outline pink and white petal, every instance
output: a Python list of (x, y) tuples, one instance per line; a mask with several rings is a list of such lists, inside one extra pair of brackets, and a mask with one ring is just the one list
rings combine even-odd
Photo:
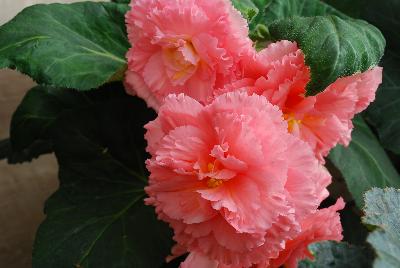
[(179, 244), (175, 244), (172, 248), (171, 251), (171, 255), (167, 256), (166, 259), (167, 264), (176, 258), (181, 256), (187, 252), (187, 248)]
[(210, 150), (210, 146), (207, 142), (207, 138), (204, 132), (199, 128), (188, 125), (177, 127), (170, 131), (161, 141), (157, 150), (155, 159), (157, 163), (163, 166), (167, 166), (172, 169), (181, 169), (190, 172), (194, 172), (194, 166), (199, 160), (199, 156), (206, 155)]
[(153, 54), (149, 60), (144, 68), (143, 74), (143, 78), (146, 84), (154, 94), (165, 94), (165, 91), (173, 88), (173, 87), (168, 78), (164, 64), (162, 53), (158, 51), (158, 53)]
[(356, 113), (359, 113), (366, 109), (369, 104), (375, 100), (375, 95), (377, 90), (379, 86), (382, 82), (383, 68), (381, 67), (376, 67), (372, 69), (360, 74), (360, 80), (357, 86), (358, 92), (358, 101), (356, 104)]
[(303, 118), (302, 123), (300, 130), (300, 137), (305, 141), (310, 144), (316, 155), (319, 160), (323, 162), (323, 157), (327, 156), (330, 150), (337, 145), (340, 140), (344, 137), (348, 137), (349, 131), (348, 124), (341, 121), (335, 116), (322, 117), (314, 116), (310, 116), (306, 118)]
[(201, 128), (205, 132), (210, 131), (208, 125), (204, 121), (200, 115), (203, 109), (203, 107), (199, 102), (194, 99), (183, 94), (175, 95), (176, 94), (171, 94), (165, 98), (164, 103), (159, 112), (160, 123), (164, 132), (168, 133), (168, 132), (177, 127), (189, 125), (194, 126)]
[(315, 213), (311, 214), (301, 222), (301, 233), (294, 238), (286, 242), (285, 249), (281, 251), (279, 255), (276, 259), (272, 260), (271, 267), (276, 268), (283, 266), (292, 268), (296, 268), (299, 261), (306, 258), (312, 258), (312, 254), (308, 251), (308, 246), (313, 243), (321, 241), (330, 240), (338, 241), (342, 240), (342, 227), (340, 221), (340, 214), (336, 211), (343, 209), (345, 205), (343, 199), (339, 198), (336, 203), (336, 204), (328, 208), (319, 210)]
[(327, 89), (317, 95), (316, 96), (315, 110), (328, 116), (333, 115), (337, 117), (341, 120), (347, 120), (352, 119), (355, 113), (356, 108), (356, 104), (358, 100), (357, 83), (349, 83), (350, 78), (341, 78), (334, 83), (330, 85)]
[(289, 142), (287, 155), (289, 159), (288, 160), (291, 164), (288, 170), (288, 178), (285, 187), (289, 195), (288, 200), (295, 209), (297, 219), (300, 220), (316, 210), (321, 202), (320, 197), (321, 191), (320, 184), (318, 181), (323, 171), (319, 170), (323, 168), (316, 159), (312, 150), (307, 144), (296, 137), (292, 136)]
[(203, 63), (199, 63), (199, 65), (196, 71), (188, 80), (185, 86), (184, 93), (189, 96), (195, 99), (204, 104), (207, 103), (209, 98), (213, 95), (214, 86), (216, 81), (216, 75), (214, 70), (210, 69), (207, 65)]
[(128, 69), (135, 72), (142, 73), (147, 63), (152, 56), (153, 55), (158, 52), (159, 48), (158, 46), (151, 44), (149, 38), (145, 37), (139, 37), (138, 39), (129, 50), (126, 55), (126, 56), (128, 63)]
[(180, 191), (174, 192), (165, 192), (157, 194), (157, 201), (160, 202), (160, 207), (163, 211), (169, 217), (173, 219), (180, 220), (186, 224), (192, 224), (204, 222), (209, 220), (218, 215), (216, 211), (213, 209), (208, 201), (203, 199), (200, 195), (194, 192), (191, 187), (200, 187), (196, 183), (192, 185), (187, 185), (184, 187), (189, 187), (191, 188), (185, 188)]
[(145, 138), (148, 144), (146, 148), (146, 151), (153, 155), (154, 155), (159, 147), (161, 141), (165, 135), (165, 132), (162, 130), (160, 120), (161, 119), (157, 118), (156, 119), (146, 124), (144, 127), (147, 130), (145, 134)]
[(160, 106), (161, 98), (152, 93), (151, 89), (147, 86), (142, 77), (138, 74), (134, 72), (128, 70), (126, 73), (124, 82), (125, 88), (128, 94), (132, 95), (136, 95), (146, 101), (147, 105), (157, 111)]
[(251, 78), (257, 79), (261, 76), (266, 75), (272, 67), (272, 63), (282, 61), (284, 56), (290, 55), (295, 53), (298, 49), (296, 42), (292, 42), (285, 40), (274, 43), (270, 44), (269, 46), (258, 53), (254, 60), (250, 62), (245, 65), (245, 76)]
[(180, 264), (180, 268), (219, 268), (218, 262), (209, 258), (202, 254), (196, 253), (191, 252), (185, 260), (185, 261)]

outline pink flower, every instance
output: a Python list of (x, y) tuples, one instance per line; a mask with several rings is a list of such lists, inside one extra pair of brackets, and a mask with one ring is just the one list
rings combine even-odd
[[(328, 240), (342, 241), (342, 228), (338, 211), (344, 208), (344, 201), (340, 198), (335, 205), (328, 208), (319, 210), (315, 213), (308, 216), (301, 221), (301, 232), (293, 239), (285, 242), (285, 249), (280, 252), (278, 258), (252, 266), (252, 268), (278, 268), (283, 266), (286, 268), (296, 268), (299, 261), (307, 258), (312, 259), (314, 258), (308, 247), (312, 243)], [(207, 256), (197, 253), (192, 252), (180, 266), (182, 268), (247, 268), (242, 266), (227, 266), (209, 258)]]
[(171, 93), (184, 93), (203, 103), (207, 102), (213, 95), (213, 90), (233, 81), (242, 75), (242, 67), (240, 63), (242, 58), (255, 56), (251, 41), (248, 37), (248, 29), (247, 22), (233, 6), (229, 0), (136, 0), (131, 3), (132, 10), (126, 14), (126, 20), (129, 39), (132, 46), (127, 55), (128, 65), (125, 82), (128, 93), (135, 94), (147, 101), (148, 105), (156, 109), (162, 104), (164, 98)]
[(310, 244), (326, 240), (330, 240), (341, 241), (343, 237), (342, 234), (342, 228), (340, 220), (340, 214), (336, 211), (343, 209), (345, 205), (343, 199), (340, 198), (335, 205), (328, 208), (319, 210), (315, 213), (310, 215), (303, 220), (301, 224), (302, 232), (295, 238), (286, 243), (285, 250), (281, 251), (278, 258), (272, 261), (271, 266), (277, 268), (283, 265), (286, 268), (296, 268), (299, 261), (306, 258), (314, 259), (308, 248)]
[(351, 139), (351, 133), (353, 126), (351, 121), (354, 115), (362, 111), (374, 100), (376, 91), (382, 80), (382, 68), (376, 67), (368, 71), (339, 79), (316, 96), (305, 96), (306, 85), (310, 80), (310, 70), (305, 64), (303, 52), (297, 46), (295, 42), (282, 41), (272, 44), (258, 54), (254, 61), (249, 61), (246, 65), (244, 79), (234, 82), (220, 90), (217, 94), (236, 90), (247, 91), (250, 95), (254, 93), (265, 96), (271, 103), (280, 107), (288, 124), (288, 131), (310, 144), (318, 158), (323, 161), (323, 157), (327, 155), (331, 149), (339, 143), (347, 146)]
[(174, 239), (178, 242), (175, 252), (189, 251), (199, 255), (195, 258), (206, 262), (203, 256), (222, 265), (227, 265), (248, 267), (254, 264), (268, 262), (269, 259), (278, 257), (280, 251), (284, 249), (285, 241), (295, 238), (301, 230), (301, 221), (316, 211), (320, 203), (328, 194), (326, 187), (330, 182), (331, 177), (324, 167), (318, 162), (308, 145), (289, 133), (281, 112), (277, 107), (270, 104), (265, 97), (254, 95), (249, 97), (246, 93), (234, 92), (219, 96), (211, 104), (204, 106), (197, 101), (182, 94), (169, 96), (160, 108), (158, 118), (145, 126), (147, 130), (148, 151), (152, 157), (146, 163), (150, 173), (149, 186), (145, 188), (149, 196), (146, 202), (155, 206), (159, 218), (169, 223), (174, 230)]

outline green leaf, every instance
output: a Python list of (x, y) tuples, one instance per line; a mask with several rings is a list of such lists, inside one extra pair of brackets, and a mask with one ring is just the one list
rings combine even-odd
[(311, 69), (311, 80), (307, 86), (307, 92), (309, 96), (320, 92), (340, 77), (352, 75), (357, 72), (365, 71), (378, 64), (383, 54), (385, 46), (385, 39), (377, 28), (364, 21), (358, 20), (348, 20), (342, 19), (336, 16), (317, 16), (315, 17), (294, 17), (273, 22), (269, 28), (271, 36), (276, 40), (287, 40), (296, 41), (305, 54), (306, 63)]
[(381, 30), (387, 40), (388, 46), (390, 50), (398, 50), (400, 47), (400, 33), (398, 30), (400, 27), (400, 17), (399, 19), (400, 2), (397, 0), (387, 0), (383, 1), (369, 0), (363, 0), (362, 4), (364, 8), (362, 12), (362, 18), (368, 21), (373, 24)]
[(51, 133), (55, 151), (60, 167), (60, 189), (47, 201), (45, 211), (47, 218), (39, 228), (34, 247), (33, 268), (52, 268), (91, 267), (102, 268), (161, 267), (172, 246), (171, 232), (165, 224), (157, 219), (152, 207), (145, 206), (143, 200), (145, 196), (143, 188), (146, 184), (146, 175), (144, 161), (147, 157), (144, 150), (145, 146), (143, 125), (155, 117), (154, 112), (146, 107), (145, 103), (139, 99), (125, 96), (106, 98), (92, 103), (86, 107), (65, 113), (58, 119)]
[(400, 27), (400, 19), (398, 15), (400, 8), (400, 2), (392, 0), (380, 1), (369, 1), (365, 3), (366, 7), (363, 15), (367, 19), (379, 27), (383, 32), (388, 43), (388, 48), (382, 63), (384, 68), (383, 83), (377, 93), (376, 101), (371, 105), (367, 111), (367, 120), (376, 128), (383, 146), (387, 149), (392, 151), (400, 155), (400, 119), (399, 115), (400, 109), (400, 57), (400, 34), (398, 30)]
[(400, 191), (393, 188), (383, 189), (374, 188), (365, 194), (365, 216), (363, 219), (364, 223), (378, 227), (379, 228), (370, 234), (367, 240), (374, 248), (378, 256), (374, 263), (374, 268), (392, 268), (399, 267), (400, 259)]
[(65, 4), (37, 5), (26, 8), (12, 20), (0, 28), (0, 68), (14, 68), (30, 76), (40, 84), (50, 85), (85, 90), (95, 88), (118, 76), (126, 67), (125, 54), (129, 46), (126, 35), (124, 15), (127, 10), (127, 5), (112, 3), (104, 3), (82, 2), (83, 3)]
[(21, 153), (29, 148), (39, 141), (48, 142), (49, 144), (51, 130), (57, 118), (63, 113), (72, 109), (77, 109), (88, 106), (91, 102), (90, 99), (83, 94), (76, 91), (70, 91), (60, 88), (41, 86), (36, 86), (27, 93), (18, 107), (12, 118), (10, 135), (12, 151), (16, 153)]
[(239, 10), (243, 16), (245, 18), (250, 22), (251, 22), (253, 18), (257, 16), (259, 12), (259, 10), (252, 0), (232, 0), (232, 2), (235, 8)]
[(132, 1), (130, 0), (112, 0), (112, 2), (126, 4), (128, 4)]
[[(341, 12), (345, 13), (345, 14), (354, 18), (359, 18), (362, 10), (362, 7), (365, 6), (365, 1), (367, 0), (322, 0), (325, 2), (329, 5), (335, 8)], [(378, 1), (374, 0), (372, 0), (376, 2)]]
[(0, 141), (0, 160), (6, 159), (10, 153), (11, 151), (11, 144), (9, 139), (5, 139)]
[(324, 267), (339, 268), (347, 267), (356, 268), (363, 268), (370, 267), (370, 257), (363, 247), (356, 246), (350, 245), (346, 243), (339, 243), (331, 241), (324, 241), (326, 242), (316, 243), (309, 246), (310, 251), (312, 252), (315, 258), (315, 261), (306, 260), (299, 263), (299, 268), (326, 268)]
[[(347, 202), (346, 207), (340, 211), (340, 220), (342, 225), (343, 231), (343, 240), (353, 245), (360, 245), (364, 246), (366, 242), (365, 242), (368, 235), (368, 229), (361, 222), (360, 211), (353, 202)], [(332, 185), (330, 185), (329, 190), (331, 194)], [(343, 195), (343, 191), (339, 194)]]
[(332, 7), (318, 0), (284, 0), (286, 1), (278, 0), (252, 0), (259, 11), (257, 16), (250, 21), (250, 36), (255, 41), (261, 42), (260, 50), (265, 47), (265, 41), (269, 40), (270, 36), (267, 27), (273, 22), (277, 20), (289, 18), (297, 16), (308, 17), (331, 14), (332, 15), (336, 15), (340, 17), (346, 18), (345, 15)]
[(352, 141), (347, 149), (342, 146), (338, 146), (331, 151), (329, 158), (333, 163), (341, 172), (347, 184), (349, 190), (353, 196), (357, 205), (361, 208), (363, 205), (363, 194), (367, 191), (374, 187), (384, 187), (389, 186), (396, 187), (400, 187), (400, 177), (395, 169), (386, 153), (368, 126), (360, 116), (353, 120), (354, 128), (352, 135)]
[(37, 86), (28, 91), (12, 117), (10, 136), (10, 148), (8, 158), (9, 163), (18, 163), (26, 161), (30, 161), (42, 154), (52, 152), (51, 132), (57, 119), (65, 113), (78, 110), (87, 107), (95, 102), (107, 100), (109, 98), (119, 97), (124, 96), (124, 92), (120, 90), (122, 84), (118, 83), (111, 83), (95, 91), (87, 92), (81, 92), (74, 90), (68, 90), (61, 88), (45, 86)]
[(324, 3), (318, 0), (284, 0), (286, 1), (278, 0), (272, 0), (270, 5), (268, 5), (265, 11), (266, 15), (265, 18), (268, 25), (277, 20), (279, 20), (296, 17), (296, 16), (305, 17), (309, 17), (331, 15), (335, 15), (348, 20), (348, 17), (342, 13), (331, 6)]
[(368, 122), (370, 122), (377, 130), (382, 144), (385, 148), (394, 152), (400, 154), (400, 97), (400, 63), (399, 65), (400, 55), (396, 55), (394, 51), (387, 51), (383, 63), (384, 70), (383, 77), (383, 83), (377, 92), (376, 100), (368, 109), (366, 113)]
[(21, 151), (13, 151), (10, 139), (7, 139), (0, 141), (0, 160), (7, 159), (8, 164), (14, 164), (26, 162), (29, 162), (35, 159), (44, 154), (51, 153), (52, 151), (52, 145), (48, 142), (39, 140), (35, 141), (28, 147)]

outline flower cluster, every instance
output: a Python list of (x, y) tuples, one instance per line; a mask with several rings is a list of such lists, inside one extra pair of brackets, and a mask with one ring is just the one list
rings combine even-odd
[(376, 67), (366, 72), (339, 79), (316, 96), (306, 96), (306, 86), (310, 79), (310, 71), (305, 63), (303, 53), (294, 42), (277, 41), (258, 53), (253, 47), (248, 35), (248, 27), (246, 22), (228, 0), (134, 0), (126, 17), (131, 48), (127, 55), (129, 65), (125, 82), (128, 93), (137, 95), (158, 111), (158, 118), (146, 125), (147, 150), (152, 157), (146, 163), (150, 175), (146, 203), (154, 206), (160, 219), (169, 223), (174, 231), (174, 239), (177, 243), (172, 250), (173, 257), (189, 253), (181, 268), (206, 268), (291, 267), (296, 267), (299, 260), (312, 256), (307, 247), (311, 243), (324, 240), (342, 240), (342, 229), (338, 212), (345, 207), (342, 198), (329, 208), (319, 209), (320, 204), (329, 194), (326, 188), (332, 179), (324, 165), (324, 158), (337, 143), (348, 145), (351, 138), (352, 118), (374, 100), (376, 90), (382, 79), (382, 68)]

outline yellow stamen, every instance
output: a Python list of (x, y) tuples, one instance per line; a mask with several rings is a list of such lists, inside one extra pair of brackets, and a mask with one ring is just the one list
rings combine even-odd
[(212, 178), (210, 178), (207, 182), (207, 186), (210, 188), (214, 188), (218, 187), (223, 184), (223, 180)]
[(287, 122), (288, 126), (288, 130), (290, 133), (293, 132), (294, 129), (301, 124), (302, 120), (296, 119), (293, 113), (289, 113), (291, 114), (284, 114), (284, 118)]
[(187, 67), (186, 69), (184, 69), (180, 71), (175, 73), (172, 78), (174, 80), (178, 80), (182, 78), (188, 74), (189, 72)]
[(165, 39), (166, 42), (172, 44), (164, 48), (164, 56), (168, 63), (170, 70), (174, 72), (171, 77), (172, 81), (184, 80), (190, 76), (194, 73), (200, 60), (199, 56), (190, 40), (172, 39)]
[(210, 163), (207, 165), (207, 168), (208, 172), (212, 172), (214, 169), (214, 164)]

